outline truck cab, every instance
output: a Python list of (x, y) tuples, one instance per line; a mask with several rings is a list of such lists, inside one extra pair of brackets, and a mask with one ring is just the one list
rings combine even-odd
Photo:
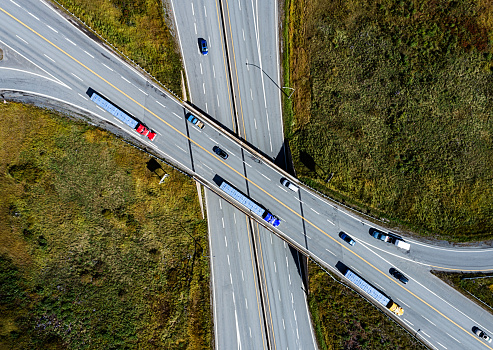
[(149, 140), (153, 141), (156, 136), (156, 132), (154, 132), (151, 130), (147, 128), (142, 124), (139, 123), (136, 129), (136, 131), (140, 134), (149, 138)]
[(395, 314), (399, 316), (403, 315), (404, 311), (400, 306), (391, 300), (387, 306), (388, 309)]
[(274, 227), (278, 227), (280, 224), (280, 220), (276, 217), (266, 210), (263, 216), (263, 219), (274, 226)]

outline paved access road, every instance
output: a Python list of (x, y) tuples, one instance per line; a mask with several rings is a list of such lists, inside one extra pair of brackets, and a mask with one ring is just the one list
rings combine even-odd
[[(438, 349), (493, 349), (491, 345), (482, 341), (472, 333), (471, 328), (476, 325), (493, 335), (493, 316), (449, 288), (428, 273), (431, 264), (441, 269), (444, 261), (450, 266), (466, 266), (470, 269), (491, 269), (492, 250), (473, 251), (469, 249), (441, 250), (429, 257), (430, 247), (410, 240), (411, 250), (408, 254), (393, 246), (377, 241), (369, 235), (370, 224), (354, 214), (326, 201), (303, 187), (297, 195), (280, 186), (279, 179), (283, 174), (274, 166), (249, 150), (207, 121), (204, 129), (200, 130), (184, 121), (185, 108), (102, 48), (76, 33), (64, 19), (54, 20), (52, 11), (40, 2), (9, 2), (0, 5), (0, 44), (4, 52), (4, 58), (0, 63), (1, 74), (0, 89), (28, 90), (70, 102), (118, 125), (108, 114), (95, 107), (84, 95), (88, 85), (101, 92), (160, 133), (155, 142), (149, 142), (136, 135), (143, 142), (159, 149), (161, 154), (197, 176), (213, 190), (221, 193), (214, 181), (217, 174), (280, 217), (283, 222), (275, 232), (334, 271), (338, 261), (350, 267), (402, 305), (406, 313), (398, 319), (426, 343)], [(403, 285), (388, 274), (389, 266), (395, 266), (412, 279), (407, 285)], [(221, 144), (230, 155), (227, 161), (217, 158), (210, 150), (214, 144)], [(357, 242), (353, 248), (338, 238), (340, 230), (349, 233)], [(10, 67), (8, 63), (26, 61), (26, 71), (20, 72)], [(45, 82), (40, 86), (30, 86), (29, 80), (32, 76)], [(132, 135), (136, 133), (122, 125), (122, 129)], [(31, 74), (42, 67), (45, 73)], [(246, 170), (248, 181), (241, 173)], [(49, 24), (42, 18), (50, 18)]]

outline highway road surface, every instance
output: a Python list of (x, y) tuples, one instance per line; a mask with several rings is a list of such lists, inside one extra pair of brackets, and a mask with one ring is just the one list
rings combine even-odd
[[(279, 185), (279, 178), (289, 176), (226, 131), (217, 127), (205, 116), (200, 116), (206, 125), (202, 131), (183, 119), (188, 110), (181, 102), (157, 87), (150, 81), (99, 45), (91, 41), (64, 19), (55, 13), (41, 1), (19, 1), (3, 1), (0, 7), (0, 46), (4, 52), (4, 58), (0, 63), (0, 89), (28, 91), (66, 102), (113, 124), (129, 135), (188, 172), (243, 212), (249, 214), (247, 209), (224, 194), (218, 187), (222, 178), (282, 219), (279, 228), (270, 227), (260, 218), (250, 214), (260, 223), (337, 274), (340, 263), (348, 266), (401, 305), (405, 314), (395, 319), (431, 347), (437, 349), (493, 349), (491, 344), (485, 342), (472, 333), (472, 327), (476, 326), (493, 335), (493, 316), (431, 275), (429, 269), (451, 269), (491, 271), (492, 249), (440, 248), (407, 239), (411, 246), (410, 252), (405, 252), (394, 246), (374, 239), (368, 234), (375, 225), (340, 206), (322, 198), (301, 184), (299, 193), (293, 193)], [(98, 108), (84, 95), (88, 87), (94, 88), (160, 133), (154, 142), (148, 141), (124, 125), (120, 125), (112, 116)], [(387, 272), (392, 265), (410, 277), (410, 282), (404, 286)], [(227, 160), (219, 159), (211, 150), (214, 145), (219, 145), (230, 154)], [(347, 232), (357, 243), (350, 247), (337, 236), (340, 231)]]
[[(237, 54), (242, 52), (252, 56), (247, 59), (262, 64), (262, 53), (267, 54), (270, 70), (278, 72), (278, 41), (270, 38), (277, 38), (277, 12), (274, 2), (263, 2), (261, 9), (253, 8), (251, 2), (240, 1), (229, 7), (227, 3), (221, 8), (214, 1), (171, 2), (190, 94), (190, 100), (194, 105), (212, 115), (214, 119), (252, 144), (258, 146), (266, 154), (274, 158), (282, 147), (283, 140), (280, 92), (277, 85), (270, 80), (264, 81), (265, 72), (258, 69), (250, 70), (250, 66), (240, 65), (240, 75), (235, 67), (237, 59), (225, 54), (227, 46)], [(249, 303), (236, 303), (233, 288), (223, 288), (223, 284), (213, 283), (215, 333), (216, 349), (228, 349), (245, 344), (245, 338), (249, 348), (263, 348), (270, 347), (284, 349), (295, 346), (299, 349), (317, 348), (311, 325), (305, 291), (299, 267), (299, 252), (291, 250), (287, 244), (261, 226), (253, 224), (251, 220), (235, 226), (235, 230), (224, 230), (224, 225), (228, 226), (237, 221), (238, 211), (224, 200), (218, 211), (217, 205), (207, 206), (211, 240), (209, 245), (213, 251), (212, 274), (214, 280), (223, 280), (228, 274), (239, 276), (250, 270), (257, 281), (239, 279), (234, 281), (237, 288), (245, 291), (251, 289), (250, 294), (258, 296)], [(262, 324), (263, 337), (252, 337), (250, 327), (240, 327), (233, 333), (231, 318), (234, 311), (235, 319), (247, 319), (249, 324)], [(230, 26), (231, 17), (241, 17), (243, 13), (252, 14), (253, 20), (244, 22), (240, 29), (236, 26)], [(198, 38), (207, 39), (209, 52), (206, 56), (199, 53)], [(212, 192), (205, 190), (207, 203), (221, 203), (221, 199)], [(249, 86), (243, 104), (239, 86)], [(237, 236), (245, 238), (252, 235), (241, 250)], [(245, 109), (253, 106), (260, 110), (260, 116), (257, 112), (241, 113)], [(220, 226), (224, 241), (214, 239), (219, 232), (213, 231)], [(238, 241), (238, 248), (225, 245), (229, 242)], [(229, 256), (234, 256), (237, 263), (231, 266)], [(231, 96), (228, 104), (220, 97)], [(228, 9), (240, 12), (230, 16)], [(262, 51), (260, 45), (259, 30), (262, 34)], [(269, 119), (277, 118), (269, 127)], [(226, 18), (226, 31), (223, 25), (223, 18)], [(230, 82), (231, 71), (235, 78)], [(275, 73), (274, 77), (279, 82), (279, 76)], [(250, 50), (250, 46), (255, 46), (256, 50)], [(252, 301), (258, 306), (254, 309)], [(237, 45), (233, 39), (238, 39)]]

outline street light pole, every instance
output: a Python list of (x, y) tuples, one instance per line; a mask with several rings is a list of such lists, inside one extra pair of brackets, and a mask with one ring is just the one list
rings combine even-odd
[[(250, 65), (255, 67), (261, 70), (276, 86), (288, 99), (290, 99), (295, 90), (295, 89), (288, 87), (283, 87), (281, 88), (262, 68), (255, 64), (250, 63), (246, 62), (247, 67), (249, 65)], [(284, 88), (292, 90), (291, 94), (288, 95), (288, 94), (281, 89), (285, 89)]]

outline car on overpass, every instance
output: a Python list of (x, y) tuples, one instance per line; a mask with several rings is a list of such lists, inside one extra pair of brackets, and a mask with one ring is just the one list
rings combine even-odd
[(482, 339), (489, 343), (493, 342), (492, 341), (492, 338), (485, 333), (480, 329), (478, 327), (474, 326), (472, 329), (475, 334)]
[(389, 269), (389, 273), (394, 277), (404, 284), (407, 284), (409, 280), (406, 276), (396, 269), (392, 267), (392, 268)]
[(218, 146), (214, 146), (213, 149), (214, 153), (215, 153), (220, 157), (226, 160), (228, 158), (228, 154), (220, 148)]
[(201, 121), (196, 117), (193, 114), (189, 113), (188, 112), (187, 119), (187, 120), (199, 128), (202, 129), (204, 128), (204, 123)]
[(282, 185), (290, 189), (291, 191), (298, 192), (299, 188), (295, 185), (285, 178), (281, 178), (281, 181), (280, 181)]
[(355, 245), (355, 241), (348, 235), (345, 233), (341, 231), (339, 234), (339, 237), (350, 245), (353, 246)]

